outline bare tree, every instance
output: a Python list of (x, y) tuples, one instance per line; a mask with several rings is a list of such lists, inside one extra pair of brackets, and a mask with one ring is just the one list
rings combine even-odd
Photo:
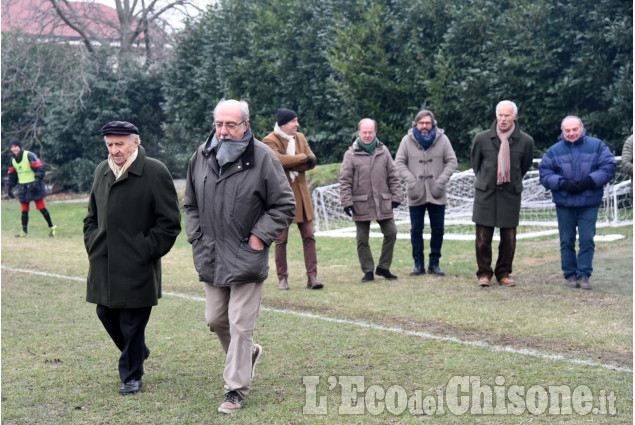
[(2, 0), (2, 19), (3, 31), (10, 28), (19, 27), (26, 33), (35, 34), (48, 39), (62, 39), (81, 42), (88, 52), (94, 53), (97, 47), (109, 47), (118, 50), (119, 62), (132, 56), (136, 59), (144, 56), (148, 64), (164, 56), (164, 48), (172, 42), (171, 34), (175, 33), (174, 16), (185, 18), (200, 10), (196, 5), (195, 0), (112, 0), (114, 8), (98, 3), (94, 0), (82, 1), (58, 0)]
[(2, 111), (2, 138), (18, 137), (29, 148), (36, 145), (41, 150), (40, 128), (47, 111), (51, 104), (60, 101), (60, 95), (72, 93), (76, 96), (73, 101), (79, 105), (89, 90), (84, 70), (89, 64), (85, 49), (70, 46), (63, 44), (42, 42), (33, 36), (13, 32), (3, 34), (2, 41), (1, 91)]
[[(132, 53), (138, 55), (140, 50), (139, 46), (143, 45), (144, 54), (149, 62), (161, 56), (161, 47), (170, 42), (171, 24), (164, 16), (168, 11), (180, 10), (186, 16), (188, 12), (188, 6), (193, 6), (193, 0), (152, 0), (148, 2), (144, 0), (114, 0), (116, 15), (116, 22), (110, 17), (93, 13), (95, 7), (87, 7), (87, 3), (72, 2), (67, 0), (48, 0), (59, 17), (70, 27), (79, 33), (83, 43), (91, 50), (93, 44), (107, 45), (113, 41), (108, 37), (112, 30), (118, 34), (119, 53), (120, 59)], [(104, 29), (99, 32), (94, 28)]]

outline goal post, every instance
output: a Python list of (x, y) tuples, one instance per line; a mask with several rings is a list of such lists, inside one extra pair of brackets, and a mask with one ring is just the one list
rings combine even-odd
[[(555, 205), (552, 201), (551, 193), (540, 184), (537, 167), (540, 159), (535, 159), (533, 168), (524, 176), (519, 225), (517, 239), (541, 237), (558, 233), (558, 228)], [(472, 215), (475, 176), (472, 169), (460, 172), (454, 172), (446, 187), (447, 200), (445, 216), (445, 228), (444, 239), (474, 240), (475, 226), (471, 219)], [(316, 217), (315, 222), (316, 234), (325, 236), (346, 237), (355, 237), (355, 227), (352, 219), (345, 214), (340, 202), (339, 183), (315, 188), (312, 197)], [(633, 224), (633, 204), (630, 196), (631, 178), (620, 171), (621, 157), (616, 157), (618, 170), (613, 180), (604, 187), (604, 194), (597, 222), (597, 228), (606, 227), (629, 226)], [(404, 198), (401, 206), (394, 210), (395, 220), (398, 230), (398, 239), (409, 238), (410, 224), (404, 183)], [(430, 238), (429, 222), (426, 215), (424, 229), (424, 238)], [(373, 222), (371, 236), (377, 237), (382, 235), (376, 231), (378, 225)]]

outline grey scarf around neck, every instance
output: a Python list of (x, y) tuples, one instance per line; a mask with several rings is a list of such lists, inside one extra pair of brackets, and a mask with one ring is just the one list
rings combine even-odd
[(216, 133), (214, 135), (209, 148), (215, 152), (217, 161), (220, 168), (229, 163), (233, 163), (243, 154), (247, 147), (252, 136), (251, 128), (248, 128), (241, 140), (237, 140), (229, 139), (219, 140)]

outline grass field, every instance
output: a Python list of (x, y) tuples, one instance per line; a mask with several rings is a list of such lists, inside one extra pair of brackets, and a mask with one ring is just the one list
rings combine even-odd
[[(392, 283), (381, 279), (363, 284), (353, 239), (318, 238), (319, 277), (326, 285), (322, 291), (306, 291), (300, 237), (294, 226), (289, 234), (290, 292), (277, 291), (273, 251), (255, 338), (265, 349), (244, 408), (233, 418), (216, 413), (223, 396), (223, 354), (216, 337), (205, 327), (202, 283), (198, 282), (184, 232), (163, 262), (164, 296), (152, 313), (146, 336), (152, 355), (145, 364), (144, 391), (131, 397), (118, 395), (117, 351), (95, 315), (95, 306), (84, 301), (87, 261), (81, 232), (86, 203), (51, 203), (47, 206), (58, 229), (58, 239), (48, 239), (45, 223), (38, 212), (32, 211), (29, 239), (13, 238), (20, 229), (19, 203), (2, 201), (2, 422), (8, 424), (210, 424), (221, 423), (286, 424), (338, 423), (473, 424), (631, 424), (633, 420), (633, 233), (630, 227), (603, 229), (598, 233), (621, 233), (627, 238), (614, 242), (597, 242), (592, 291), (571, 290), (563, 286), (557, 237), (519, 241), (514, 266), (518, 287), (477, 289), (473, 242), (445, 241), (441, 261), (446, 277), (409, 277), (412, 266), (409, 240), (398, 240), (391, 270), (400, 277)], [(559, 404), (554, 400), (555, 386), (566, 394)], [(371, 239), (374, 253), (379, 253), (380, 239)]]

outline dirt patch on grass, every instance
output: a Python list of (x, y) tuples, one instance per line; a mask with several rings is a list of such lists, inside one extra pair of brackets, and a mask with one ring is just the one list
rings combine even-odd
[(521, 336), (507, 334), (501, 335), (493, 335), (473, 329), (460, 327), (436, 321), (424, 320), (411, 320), (403, 321), (395, 318), (377, 317), (369, 314), (355, 317), (343, 317), (336, 311), (327, 307), (321, 307), (298, 304), (292, 302), (276, 299), (267, 299), (265, 307), (270, 308), (316, 314), (332, 318), (373, 323), (380, 326), (397, 328), (413, 332), (426, 332), (437, 336), (448, 337), (454, 337), (461, 340), (472, 342), (483, 342), (495, 346), (508, 346), (517, 349), (523, 349), (540, 351), (551, 354), (558, 354), (571, 358), (576, 358), (621, 366), (633, 367), (633, 356), (632, 349), (624, 352), (614, 351), (594, 351), (585, 347), (562, 343), (549, 338)]
[[(355, 317), (347, 317), (347, 312), (325, 306), (318, 306), (278, 299), (268, 299), (263, 303), (272, 308), (311, 313), (335, 318), (372, 323), (387, 327), (393, 327), (416, 332), (426, 332), (437, 336), (452, 337), (471, 342), (484, 342), (493, 345), (533, 350), (614, 365), (632, 367), (633, 363), (632, 347), (617, 347), (613, 350), (600, 350), (550, 337), (515, 335), (511, 333), (492, 334), (470, 327), (461, 327), (433, 320), (405, 320), (372, 314), (367, 312), (355, 313)], [(633, 274), (633, 246), (624, 242), (617, 244), (597, 244), (594, 265), (595, 270), (591, 279), (593, 290), (570, 289), (572, 297), (567, 297), (568, 302), (577, 303), (581, 312), (589, 308), (610, 310), (617, 313), (627, 315), (632, 314)], [(545, 290), (545, 285), (564, 286), (564, 280), (560, 267), (560, 258), (558, 256), (531, 269), (525, 269), (513, 275), (519, 284), (514, 288), (503, 288), (493, 287), (485, 290), (499, 291), (497, 295), (503, 303), (507, 298), (516, 302), (520, 299), (544, 299), (545, 304), (557, 306), (559, 294)], [(536, 249), (540, 249), (541, 242), (535, 242)]]
[[(633, 298), (633, 249), (632, 240), (613, 245), (609, 243), (597, 243), (593, 263), (594, 269), (590, 281), (593, 288), (591, 293), (598, 294), (624, 295)], [(514, 272), (514, 278), (520, 282), (525, 283), (527, 287), (543, 284), (559, 286), (563, 286), (565, 282), (561, 269), (559, 253), (548, 262), (527, 270)], [(581, 294), (580, 298), (588, 303), (607, 302), (600, 297), (587, 297)]]

